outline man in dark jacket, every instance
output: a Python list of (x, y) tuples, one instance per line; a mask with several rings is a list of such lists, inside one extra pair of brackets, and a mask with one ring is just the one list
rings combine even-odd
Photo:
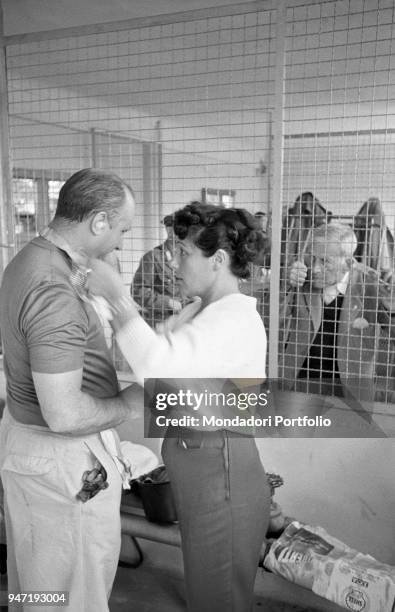
[(135, 274), (131, 288), (131, 293), (136, 302), (142, 306), (144, 319), (153, 327), (171, 315), (180, 311), (182, 307), (181, 295), (175, 281), (174, 271), (170, 265), (173, 254), (174, 239), (173, 232), (173, 215), (166, 215), (163, 220), (167, 234), (166, 241), (146, 253), (142, 258)]
[[(283, 335), (280, 347), (280, 375), (289, 389), (315, 391), (325, 395), (338, 395), (364, 403), (367, 411), (375, 398), (375, 380), (377, 364), (377, 349), (379, 337), (386, 336), (393, 345), (395, 337), (395, 303), (394, 286), (381, 280), (376, 271), (361, 265), (352, 258), (357, 244), (355, 234), (349, 226), (333, 222), (313, 229), (307, 256), (310, 261), (295, 261), (289, 269), (288, 276), (290, 289), (283, 312), (284, 316)], [(388, 380), (388, 386), (395, 390), (394, 380)]]

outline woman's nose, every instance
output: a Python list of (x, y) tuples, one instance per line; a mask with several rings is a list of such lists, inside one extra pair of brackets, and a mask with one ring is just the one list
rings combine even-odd
[(169, 263), (170, 267), (174, 270), (178, 269), (179, 265), (178, 263), (178, 259), (176, 255), (177, 254), (173, 254), (173, 255)]

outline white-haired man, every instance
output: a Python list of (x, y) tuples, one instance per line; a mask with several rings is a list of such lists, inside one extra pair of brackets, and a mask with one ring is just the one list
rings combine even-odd
[[(336, 395), (364, 402), (365, 406), (374, 399), (374, 381), (376, 372), (378, 343), (380, 335), (393, 340), (395, 336), (395, 298), (392, 285), (381, 280), (376, 272), (355, 262), (353, 255), (357, 245), (355, 234), (349, 226), (333, 221), (312, 230), (306, 262), (297, 261), (291, 266), (288, 276), (290, 288), (285, 309), (284, 332), (280, 349), (280, 375), (284, 380), (286, 388), (311, 392), (318, 392), (324, 395)], [(394, 381), (388, 382), (394, 389)]]

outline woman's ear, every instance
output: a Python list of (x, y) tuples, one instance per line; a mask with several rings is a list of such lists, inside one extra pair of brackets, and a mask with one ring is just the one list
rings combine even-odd
[(213, 258), (214, 270), (218, 270), (221, 267), (229, 260), (229, 256), (227, 252), (223, 249), (218, 249), (214, 255), (213, 254)]
[(106, 211), (99, 211), (91, 218), (90, 227), (91, 230), (94, 235), (98, 235), (102, 234), (106, 229), (108, 225), (108, 220)]

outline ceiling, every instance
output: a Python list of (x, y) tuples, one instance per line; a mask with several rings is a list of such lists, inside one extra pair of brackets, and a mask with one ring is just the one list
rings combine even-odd
[(4, 35), (22, 34), (69, 27), (110, 22), (194, 10), (212, 8), (235, 4), (242, 5), (250, 0), (92, 0), (0, 0), (0, 4), (3, 8)]

